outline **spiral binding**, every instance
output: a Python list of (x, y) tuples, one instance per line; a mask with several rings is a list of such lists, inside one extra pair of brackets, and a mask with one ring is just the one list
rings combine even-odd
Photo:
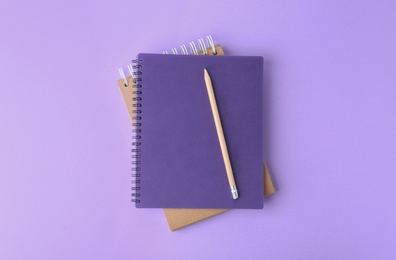
[(132, 112), (134, 116), (132, 126), (132, 169), (132, 186), (131, 190), (133, 191), (131, 194), (132, 198), (131, 201), (136, 203), (140, 203), (140, 192), (139, 194), (141, 179), (140, 181), (141, 173), (141, 147), (141, 131), (142, 122), (141, 124), (142, 116), (141, 104), (142, 98), (142, 85), (141, 83), (142, 79), (141, 77), (142, 73), (141, 69), (142, 65), (140, 64), (142, 60), (132, 60), (132, 63), (136, 65), (129, 64), (128, 68), (133, 79), (134, 84), (132, 85), (133, 101), (132, 108)]
[[(217, 55), (217, 51), (212, 37), (213, 36), (210, 35), (206, 36), (206, 44), (203, 38), (199, 38), (198, 40), (199, 50), (197, 47), (194, 41), (189, 42), (190, 48), (190, 53), (188, 50), (185, 44), (181, 45), (180, 46), (181, 53), (184, 55), (199, 55), (200, 50), (204, 55), (208, 55), (208, 48), (211, 48), (212, 50), (213, 55)], [(133, 66), (134, 65), (130, 64), (127, 66), (133, 81), (133, 86), (135, 85), (138, 71), (135, 70), (137, 65)], [(127, 87), (128, 85), (128, 81), (123, 69), (122, 68), (118, 68), (119, 73), (121, 78), (124, 82), (124, 86)], [(178, 55), (179, 53), (177, 48), (171, 48), (172, 54)], [(168, 51), (164, 51), (163, 54), (168, 54)]]
[[(196, 46), (195, 42), (193, 41), (189, 42), (190, 48), (190, 54), (185, 44), (181, 45), (180, 46), (181, 53), (184, 55), (190, 55), (188, 54), (195, 55), (199, 55), (199, 51), (201, 51), (204, 55), (208, 55), (208, 51), (207, 48), (211, 48), (212, 50), (213, 55), (217, 55), (217, 51), (212, 37), (213, 36), (209, 35), (205, 37), (207, 41), (206, 44), (203, 38), (199, 38), (198, 40), (199, 50)], [(171, 50), (173, 54), (179, 54), (177, 48), (172, 48)], [(168, 54), (168, 52), (164, 50), (163, 54)]]

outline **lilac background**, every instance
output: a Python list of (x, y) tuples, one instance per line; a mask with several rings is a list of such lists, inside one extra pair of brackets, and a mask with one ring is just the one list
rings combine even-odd
[[(234, 259), (396, 259), (395, 161), (396, 157), (396, 4), (392, 1), (224, 1), (52, 1), (27, 1), (1, 0), (0, 8), (0, 259), (203, 259), (207, 258)], [(173, 233), (169, 231), (161, 210), (137, 210), (130, 202), (130, 123), (116, 85), (118, 66), (126, 65), (137, 52), (161, 52), (211, 33), (229, 55), (263, 55), (266, 59), (267, 131), (265, 136), (267, 160), (279, 192), (268, 200), (263, 211), (235, 210)]]

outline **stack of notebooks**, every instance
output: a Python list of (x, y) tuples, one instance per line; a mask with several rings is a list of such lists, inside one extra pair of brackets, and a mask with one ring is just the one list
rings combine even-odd
[[(264, 196), (275, 192), (263, 159), (263, 69), (263, 58), (254, 56), (224, 56), (223, 49), (208, 36), (208, 47), (202, 39), (199, 40), (200, 51), (191, 41), (191, 54), (184, 45), (181, 45), (182, 55), (178, 55), (177, 50), (173, 48), (173, 54), (156, 54), (140, 53), (128, 68), (131, 75), (125, 76), (124, 69), (119, 69), (121, 77), (118, 84), (133, 125), (132, 148), (132, 196), (137, 208), (164, 208), (165, 215), (171, 230), (176, 230), (231, 209), (262, 209)], [(234, 188), (229, 185), (235, 185), (238, 192), (237, 198), (232, 195)], [(214, 93), (211, 100), (208, 84)], [(205, 82), (204, 70), (208, 78)], [(232, 178), (230, 182), (230, 171)]]

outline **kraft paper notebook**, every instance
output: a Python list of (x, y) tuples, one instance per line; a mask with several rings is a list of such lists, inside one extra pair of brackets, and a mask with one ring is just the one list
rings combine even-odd
[[(135, 133), (133, 137), (135, 141), (134, 156), (136, 192), (136, 208), (232, 208), (261, 209), (263, 205), (263, 57), (247, 56), (169, 55), (144, 53), (137, 56), (137, 95)], [(215, 125), (203, 76), (205, 67), (209, 71), (215, 90), (215, 94), (236, 182), (240, 196), (236, 201), (232, 199)]]
[[(164, 213), (170, 229), (174, 231), (198, 222), (227, 211), (224, 209), (184, 209), (164, 208)], [(132, 86), (136, 85), (136, 83), (131, 76), (125, 77), (124, 71), (121, 71), (121, 78), (118, 82), (118, 86), (123, 98), (128, 113), (131, 119), (136, 115), (132, 111), (133, 100), (136, 96), (132, 94)], [(211, 55), (224, 55), (223, 48), (218, 44), (210, 43), (208, 39), (208, 47), (204, 49), (203, 48), (197, 52), (192, 48), (191, 49), (191, 55), (196, 54), (202, 55), (206, 54)], [(264, 167), (264, 195), (267, 196), (275, 193), (275, 189), (272, 182), (271, 177), (265, 165)], [(193, 47), (195, 46), (194, 42), (190, 42), (190, 46)], [(206, 37), (211, 39), (211, 36)]]

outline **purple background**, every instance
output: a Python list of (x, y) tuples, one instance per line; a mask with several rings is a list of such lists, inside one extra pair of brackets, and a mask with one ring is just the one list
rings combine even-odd
[[(201, 259), (210, 258), (226, 259), (396, 259), (396, 208), (395, 204), (396, 166), (396, 5), (394, 1), (269, 1), (108, 1), (29, 1), (1, 0), (0, 8), (0, 259)], [(118, 78), (117, 67), (125, 65), (139, 52), (162, 52), (209, 34), (222, 45), (228, 55), (263, 55), (266, 59), (266, 157), (279, 193), (266, 200), (265, 210), (234, 210), (173, 233), (169, 231), (161, 210), (136, 210), (130, 200), (130, 161), (131, 125), (116, 84)]]

